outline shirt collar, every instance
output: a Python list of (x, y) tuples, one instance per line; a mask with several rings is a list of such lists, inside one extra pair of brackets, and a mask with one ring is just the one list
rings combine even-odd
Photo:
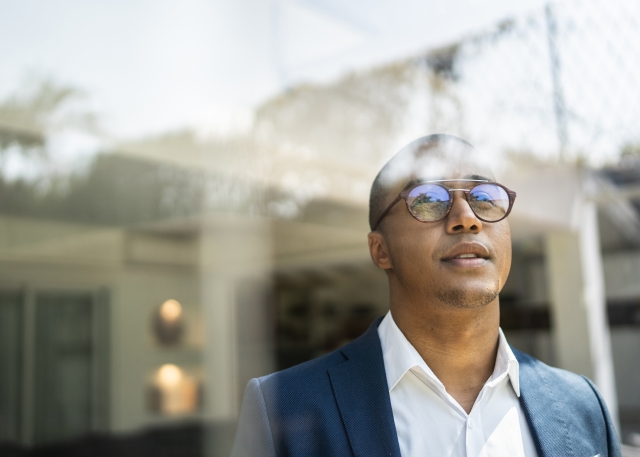
[[(445, 388), (426, 363), (397, 326), (389, 311), (377, 329), (381, 343), (388, 387), (390, 392), (409, 370), (416, 368), (421, 368), (425, 375), (438, 386)], [(508, 376), (515, 393), (520, 397), (519, 374), (519, 365), (501, 329), (499, 329), (499, 344), (494, 371), (486, 384), (492, 387)]]

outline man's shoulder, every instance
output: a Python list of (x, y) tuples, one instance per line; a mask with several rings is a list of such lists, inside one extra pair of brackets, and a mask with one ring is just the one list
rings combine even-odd
[(580, 388), (587, 385), (584, 377), (566, 370), (551, 366), (528, 354), (513, 348), (512, 350), (518, 361), (520, 368), (520, 370), (526, 373), (530, 370), (540, 376), (565, 386), (570, 386)]
[(329, 353), (286, 369), (258, 378), (258, 382), (263, 386), (272, 385), (270, 384), (288, 387), (303, 386), (308, 383), (316, 383), (321, 380), (327, 379), (327, 371), (333, 367), (345, 361), (346, 357), (342, 352), (342, 347)]
[(586, 377), (560, 369), (551, 367), (536, 359), (517, 350), (512, 350), (519, 363), (520, 391), (520, 399), (538, 441), (546, 448), (549, 455), (566, 455), (567, 447), (576, 455), (589, 455), (600, 454), (614, 456), (621, 456), (613, 424), (604, 401), (594, 384)]
[(535, 390), (538, 395), (547, 395), (552, 397), (555, 402), (573, 407), (592, 408), (600, 409), (599, 395), (593, 383), (584, 376), (570, 372), (566, 370), (550, 366), (531, 356), (515, 349), (511, 349), (519, 362), (521, 385), (526, 389)]
[[(365, 334), (343, 347), (318, 358), (266, 376), (252, 379), (247, 386), (243, 403), (243, 417), (257, 418), (257, 420), (244, 420), (248, 425), (242, 429), (252, 428), (254, 423), (262, 423), (267, 435), (272, 435), (277, 454), (298, 455), (342, 455), (349, 444), (345, 422), (356, 429), (356, 437), (360, 436), (362, 430), (372, 430), (392, 423), (391, 405), (386, 403), (382, 395), (386, 390), (386, 381), (379, 339), (377, 335), (377, 324), (376, 320)], [(375, 438), (371, 440), (377, 447), (386, 448), (389, 443)], [(368, 449), (372, 445), (368, 444), (363, 447)]]
[(350, 360), (359, 360), (369, 368), (375, 365), (382, 364), (382, 354), (377, 329), (382, 318), (377, 318), (365, 333), (351, 342), (327, 354), (295, 366), (257, 379), (260, 385), (264, 387), (277, 386), (280, 390), (287, 389), (288, 391), (304, 389), (309, 385), (313, 385), (315, 389), (320, 385), (330, 385), (329, 372), (334, 368)]
[(313, 416), (321, 412), (324, 413), (335, 408), (330, 400), (333, 396), (333, 389), (329, 373), (332, 368), (344, 362), (346, 358), (340, 349), (284, 370), (251, 380), (247, 388), (258, 392), (271, 418), (276, 418), (281, 421), (288, 417), (300, 418)]

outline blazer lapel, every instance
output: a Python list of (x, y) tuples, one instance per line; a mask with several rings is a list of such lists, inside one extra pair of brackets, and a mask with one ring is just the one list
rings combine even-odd
[(379, 456), (400, 457), (400, 452), (387, 384), (381, 346), (377, 331), (381, 318), (377, 318), (364, 335), (342, 349), (346, 361), (329, 369), (328, 371), (337, 405), (355, 457), (370, 457)]
[(531, 357), (514, 349), (513, 351), (519, 363), (520, 397), (520, 402), (522, 406), (540, 457), (574, 456), (567, 424), (569, 419), (555, 397), (559, 393), (553, 391), (549, 381), (540, 367), (536, 367), (537, 361)]

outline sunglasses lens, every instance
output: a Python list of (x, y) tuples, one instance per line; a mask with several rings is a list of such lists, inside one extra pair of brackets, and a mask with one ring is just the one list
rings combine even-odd
[(506, 191), (500, 186), (493, 184), (481, 184), (474, 187), (470, 192), (469, 199), (471, 208), (477, 216), (487, 221), (498, 221), (504, 217), (509, 208), (509, 197)]
[(409, 194), (407, 200), (407, 204), (410, 211), (415, 218), (421, 221), (437, 221), (443, 219), (447, 213), (451, 202), (450, 195), (447, 189), (437, 184), (425, 184), (413, 188)]

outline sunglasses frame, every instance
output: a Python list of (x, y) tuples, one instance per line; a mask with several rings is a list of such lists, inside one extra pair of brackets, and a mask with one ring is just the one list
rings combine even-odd
[[(427, 223), (438, 222), (445, 219), (448, 215), (453, 205), (451, 204), (442, 218), (430, 221), (419, 220), (413, 213), (409, 207), (408, 197), (411, 191), (417, 187), (426, 184), (436, 184), (448, 191), (450, 196), (450, 201), (453, 201), (453, 192), (457, 191), (461, 191), (465, 194), (465, 198), (471, 210), (478, 219), (484, 222), (491, 223), (498, 222), (506, 218), (511, 212), (517, 193), (509, 189), (505, 186), (496, 182), (487, 180), (465, 179), (446, 179), (442, 180), (438, 180), (420, 181), (416, 183), (410, 183), (386, 208), (379, 217), (373, 229), (374, 232), (378, 227), (381, 221), (400, 200), (404, 198), (407, 209), (413, 218), (422, 223)], [(476, 187), (483, 184), (493, 184), (505, 190), (509, 199), (509, 206), (504, 216), (497, 220), (493, 221), (486, 220), (476, 214), (472, 207), (469, 198), (470, 192)], [(441, 184), (448, 182), (462, 182), (477, 183), (469, 188), (450, 188)]]

